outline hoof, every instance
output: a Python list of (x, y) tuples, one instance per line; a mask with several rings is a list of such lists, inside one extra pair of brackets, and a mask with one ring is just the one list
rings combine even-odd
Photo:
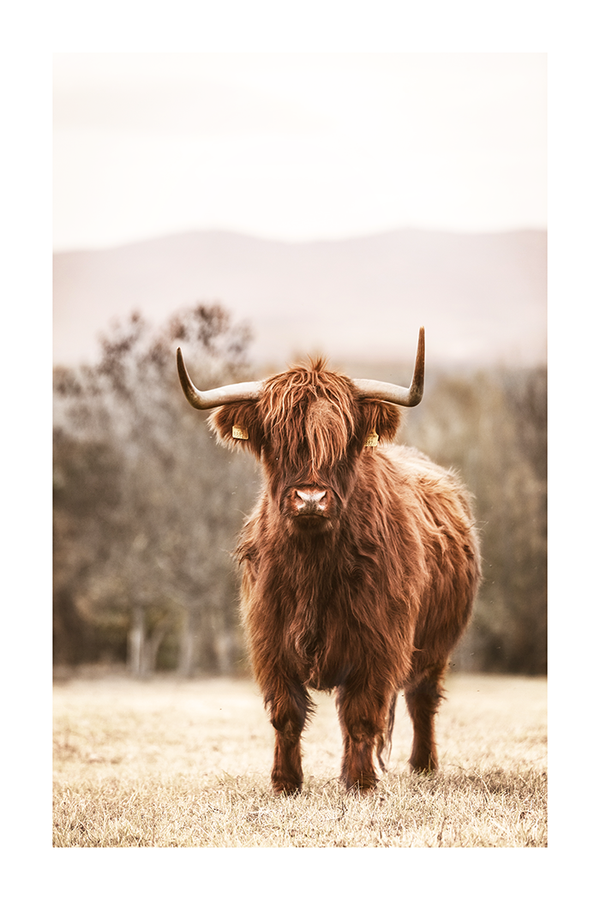
[(361, 796), (364, 796), (374, 791), (378, 783), (378, 779), (373, 776), (362, 776), (353, 781), (342, 779), (343, 782), (348, 793), (355, 793)]
[(272, 784), (273, 791), (276, 796), (297, 796), (301, 791), (302, 787), (302, 783), (273, 781)]
[(430, 761), (423, 764), (414, 763), (409, 760), (409, 764), (413, 772), (413, 773), (424, 776), (427, 776), (435, 774), (438, 768), (437, 761)]

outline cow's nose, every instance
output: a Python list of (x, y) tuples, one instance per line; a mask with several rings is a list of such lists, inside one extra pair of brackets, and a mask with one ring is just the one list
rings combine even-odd
[(325, 490), (304, 490), (296, 489), (296, 507), (299, 512), (307, 512), (312, 511), (319, 512), (324, 511), (325, 507), (324, 501), (327, 493)]

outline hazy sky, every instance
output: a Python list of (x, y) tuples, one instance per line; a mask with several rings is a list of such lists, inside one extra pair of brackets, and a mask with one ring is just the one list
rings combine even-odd
[(467, 231), (546, 227), (546, 56), (542, 54), (249, 53), (157, 54), (80, 54), (54, 55), (54, 246), (56, 250), (101, 247), (187, 230), (217, 228), (288, 240), (332, 238), (366, 234), (404, 226)]

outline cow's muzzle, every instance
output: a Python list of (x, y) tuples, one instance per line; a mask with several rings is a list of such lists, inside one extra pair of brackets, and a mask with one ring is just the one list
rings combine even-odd
[(336, 503), (334, 492), (327, 488), (311, 486), (291, 487), (286, 493), (284, 504), (287, 517), (304, 530), (305, 528), (328, 529), (332, 524), (331, 519), (335, 515)]
[(291, 499), (293, 510), (298, 515), (325, 515), (328, 505), (327, 490), (308, 489), (304, 490), (299, 489), (295, 489)]

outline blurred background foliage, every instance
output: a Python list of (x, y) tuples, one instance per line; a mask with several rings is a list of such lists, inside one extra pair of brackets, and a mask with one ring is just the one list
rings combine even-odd
[[(126, 665), (132, 674), (142, 678), (158, 670), (173, 670), (186, 677), (196, 674), (242, 674), (248, 671), (237, 606), (237, 567), (231, 558), (238, 532), (260, 489), (260, 470), (249, 454), (231, 453), (218, 446), (205, 425), (206, 414), (193, 409), (184, 401), (174, 363), (176, 346), (181, 346), (191, 371), (203, 371), (202, 388), (254, 377), (248, 363), (250, 329), (234, 322), (222, 305), (200, 303), (154, 329), (137, 313), (117, 323), (101, 339), (102, 354), (98, 365), (54, 369), (54, 662), (57, 669), (95, 663)], [(474, 372), (427, 370), (425, 402), (405, 415), (397, 440), (415, 445), (440, 463), (457, 469), (472, 492), (483, 543), (484, 579), (471, 625), (453, 656), (453, 667), (463, 670), (541, 674), (546, 672), (546, 444), (546, 370), (505, 368)]]

